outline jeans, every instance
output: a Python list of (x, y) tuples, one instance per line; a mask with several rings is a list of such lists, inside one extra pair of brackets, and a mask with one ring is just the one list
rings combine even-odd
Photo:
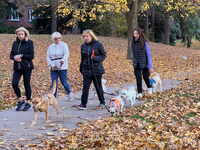
[(19, 88), (19, 81), (22, 75), (23, 75), (23, 81), (25, 89), (26, 97), (27, 100), (31, 100), (31, 91), (32, 93), (30, 83), (32, 70), (14, 70), (13, 75), (12, 82), (12, 86), (14, 90), (14, 91), (18, 98), (22, 97), (21, 96), (21, 92)]
[(102, 75), (97, 75), (95, 79), (95, 76), (83, 76), (83, 87), (81, 99), (81, 104), (85, 107), (86, 107), (88, 99), (89, 91), (89, 90), (90, 87), (92, 80), (96, 89), (97, 93), (100, 103), (101, 104), (105, 104), (105, 101), (103, 93), (102, 85), (101, 83)]
[[(68, 83), (67, 82), (67, 70), (51, 70), (51, 76), (52, 84), (53, 86), (53, 82), (56, 78), (56, 85), (57, 85), (58, 81), (58, 75), (60, 79), (62, 84), (69, 95), (71, 92), (70, 87)], [(56, 87), (56, 90), (54, 94), (55, 97), (57, 97), (57, 86)]]

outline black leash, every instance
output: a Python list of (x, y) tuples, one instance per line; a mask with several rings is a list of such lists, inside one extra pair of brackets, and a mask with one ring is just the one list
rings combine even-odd
[[(57, 78), (62, 66), (62, 63), (59, 64), (61, 64), (56, 76), (53, 81)], [(51, 89), (52, 87), (53, 89), (53, 82), (49, 89), (45, 95), (48, 94)], [(57, 86), (57, 85), (56, 84), (56, 86)]]
[[(92, 63), (94, 74), (95, 79), (97, 84), (98, 84), (95, 72), (94, 67), (93, 60), (92, 58)], [(106, 105), (106, 102), (105, 105), (104, 105), (107, 110), (109, 110)], [(99, 85), (97, 85), (98, 91), (99, 89)], [(101, 98), (102, 100), (102, 95), (100, 93)], [(94, 50), (93, 49), (93, 51), (94, 51)], [(94, 55), (94, 54), (93, 53), (93, 55)], [(103, 92), (104, 94), (104, 91)], [(104, 101), (105, 103), (105, 100)]]

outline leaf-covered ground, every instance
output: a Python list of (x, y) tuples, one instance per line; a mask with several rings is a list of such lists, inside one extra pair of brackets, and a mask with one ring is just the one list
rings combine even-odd
[[(159, 94), (154, 94), (150, 97), (146, 97), (147, 102), (139, 107), (133, 107), (122, 112), (124, 113), (115, 118), (109, 118), (94, 120), (90, 121), (87, 126), (80, 125), (80, 127), (72, 130), (59, 129), (63, 136), (52, 136), (48, 139), (42, 141), (41, 144), (30, 144), (25, 146), (34, 149), (67, 149), (71, 148), (106, 149), (190, 149), (196, 149), (200, 148), (200, 125), (200, 101), (199, 99), (200, 85), (199, 77), (200, 73), (200, 50), (189, 49), (182, 47), (174, 47), (150, 42), (150, 46), (154, 70), (159, 73), (162, 79), (169, 79), (184, 80), (185, 82), (178, 87)], [(106, 73), (102, 76), (108, 81), (107, 86), (117, 86), (120, 84), (135, 82), (132, 64), (131, 60), (126, 60), (127, 39), (106, 37), (99, 37), (100, 42), (102, 42), (107, 53), (107, 57), (104, 63)], [(35, 69), (33, 72), (31, 82), (33, 95), (45, 94), (51, 85), (50, 76), (46, 60), (46, 51), (51, 43), (50, 39), (50, 35), (32, 35), (31, 38), (34, 42), (35, 50), (35, 57), (34, 61)], [(15, 35), (9, 35), (0, 35), (2, 41), (0, 44), (0, 94), (0, 109), (8, 108), (15, 104), (14, 100), (16, 97), (11, 87), (12, 73), (12, 62), (9, 58), (12, 43), (15, 39)], [(80, 56), (80, 46), (83, 42), (81, 35), (68, 35), (63, 37), (63, 41), (68, 44), (70, 52), (68, 76), (70, 85), (73, 92), (81, 89), (82, 77), (79, 72)], [(65, 92), (61, 85), (59, 85), (59, 96), (63, 96)], [(25, 93), (22, 82), (20, 82), (23, 94)], [(200, 43), (195, 41), (197, 49)]]

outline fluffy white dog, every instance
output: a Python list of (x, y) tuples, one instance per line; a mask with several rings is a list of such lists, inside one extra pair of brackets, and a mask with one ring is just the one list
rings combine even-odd
[(131, 88), (127, 90), (128, 89), (123, 89), (120, 93), (121, 98), (125, 101), (130, 101), (132, 107), (135, 102), (136, 98), (136, 94), (135, 87), (131, 87)]
[(117, 113), (119, 116), (119, 112), (123, 112), (122, 111), (124, 104), (122, 99), (121, 96), (117, 96), (113, 98), (111, 98), (109, 108), (109, 110), (108, 110), (111, 115), (111, 117), (116, 116)]
[(102, 87), (104, 92), (106, 92), (106, 85), (105, 85), (107, 81), (106, 79), (102, 79)]
[[(105, 93), (107, 89), (105, 83), (106, 85), (107, 80), (106, 79), (103, 79), (101, 80), (102, 84), (102, 88), (104, 93)], [(95, 90), (95, 87), (93, 82), (92, 85), (92, 89)], [(93, 100), (96, 95), (96, 90), (94, 93)]]
[(150, 81), (150, 85), (152, 86), (152, 90), (155, 94), (157, 86), (159, 85), (160, 86), (160, 90), (162, 93), (162, 82), (157, 72), (153, 72), (151, 75), (152, 77)]

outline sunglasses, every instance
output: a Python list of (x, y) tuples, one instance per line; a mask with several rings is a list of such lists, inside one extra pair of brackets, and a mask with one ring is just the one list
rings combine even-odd
[(60, 39), (60, 37), (56, 38), (54, 38), (55, 40)]
[(83, 33), (87, 32), (88, 34), (89, 30), (84, 30)]

